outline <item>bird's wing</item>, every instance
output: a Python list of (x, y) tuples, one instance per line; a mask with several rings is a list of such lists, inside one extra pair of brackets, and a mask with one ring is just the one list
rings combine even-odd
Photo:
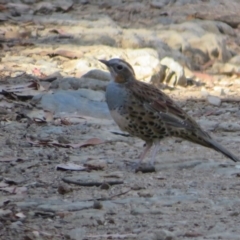
[(157, 115), (164, 122), (166, 126), (174, 128), (179, 128), (190, 130), (201, 130), (198, 124), (183, 110), (169, 97), (164, 93), (155, 87), (151, 85), (138, 81), (134, 81), (130, 87), (135, 98), (142, 102), (146, 111), (154, 113), (155, 117)]

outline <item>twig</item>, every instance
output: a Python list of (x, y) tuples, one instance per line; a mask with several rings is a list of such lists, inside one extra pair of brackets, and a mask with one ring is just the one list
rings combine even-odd
[(131, 191), (131, 189), (128, 190), (124, 192), (120, 192), (122, 193), (117, 194), (107, 197), (103, 198), (105, 197), (102, 198), (92, 199), (86, 200), (89, 201), (97, 200), (100, 201), (107, 201), (112, 199), (116, 197), (118, 197), (127, 193)]
[(93, 186), (98, 186), (96, 187), (103, 185), (101, 184), (115, 185), (122, 184), (125, 182), (123, 181), (112, 181), (96, 182), (83, 182), (78, 180), (74, 180), (67, 178), (62, 178), (62, 182), (63, 181), (67, 183), (70, 183), (82, 186), (92, 187)]

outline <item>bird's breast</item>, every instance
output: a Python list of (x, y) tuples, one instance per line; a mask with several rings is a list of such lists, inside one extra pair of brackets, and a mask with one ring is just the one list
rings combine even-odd
[(116, 83), (114, 82), (110, 82), (107, 87), (106, 90), (106, 101), (110, 111), (115, 110), (113, 109), (121, 108), (124, 104), (128, 98), (129, 96), (128, 90), (123, 86), (123, 84)]

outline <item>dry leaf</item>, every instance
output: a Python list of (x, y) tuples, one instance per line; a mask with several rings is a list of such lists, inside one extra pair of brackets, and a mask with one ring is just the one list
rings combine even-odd
[(29, 139), (26, 140), (33, 145), (40, 145), (51, 146), (55, 146), (69, 148), (78, 148), (90, 146), (95, 145), (101, 144), (106, 142), (98, 138), (92, 138), (88, 140), (80, 143), (74, 144), (67, 144), (57, 142), (59, 141), (53, 140), (45, 140), (33, 141)]
[(36, 81), (32, 81), (26, 84), (20, 84), (11, 86), (11, 85), (4, 85), (0, 87), (0, 92), (1, 92), (6, 96), (16, 99), (18, 99), (18, 97), (31, 98), (34, 96), (39, 94), (39, 92), (42, 92), (46, 90), (41, 84)]
[(79, 165), (72, 163), (67, 163), (65, 164), (59, 164), (56, 166), (56, 170), (65, 170), (78, 171), (82, 171), (87, 170), (87, 167), (82, 166), (84, 165)]
[(37, 123), (45, 123), (53, 121), (53, 113), (49, 111), (45, 110), (34, 110), (29, 112), (24, 114), (24, 115), (32, 120)]

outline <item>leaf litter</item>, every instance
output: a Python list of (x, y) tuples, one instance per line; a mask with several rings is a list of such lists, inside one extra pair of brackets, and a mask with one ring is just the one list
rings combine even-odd
[(105, 143), (106, 142), (98, 138), (92, 138), (82, 142), (74, 144), (75, 143), (60, 143), (59, 141), (55, 140), (39, 140), (34, 141), (28, 138), (27, 137), (27, 142), (35, 146), (41, 146), (39, 145), (48, 146), (54, 146), (66, 148), (79, 148), (91, 146), (97, 145)]

